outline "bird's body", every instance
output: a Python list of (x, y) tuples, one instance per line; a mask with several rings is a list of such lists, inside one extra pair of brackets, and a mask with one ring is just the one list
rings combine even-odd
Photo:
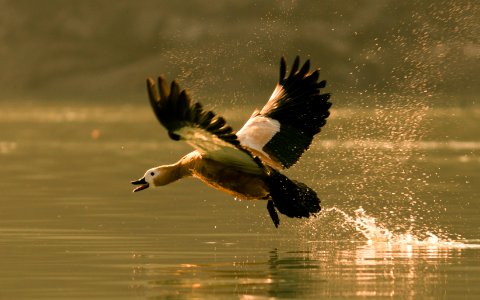
[(192, 175), (210, 186), (227, 193), (237, 198), (245, 200), (258, 199), (266, 199), (269, 193), (268, 188), (264, 180), (266, 176), (263, 174), (252, 174), (221, 163), (207, 158), (200, 158), (192, 171)]
[(265, 182), (267, 175), (263, 172), (259, 174), (254, 174), (246, 172), (225, 164), (208, 158), (204, 158), (200, 152), (195, 150), (182, 158), (174, 166), (175, 173), (183, 175), (180, 178), (175, 176), (171, 177), (178, 179), (189, 176), (193, 176), (208, 185), (242, 200), (267, 199), (269, 194), (268, 187)]
[(277, 170), (291, 167), (308, 148), (314, 136), (326, 122), (331, 104), (328, 100), (330, 94), (320, 94), (319, 90), (325, 86), (325, 81), (318, 82), (319, 70), (309, 71), (309, 60), (299, 70), (299, 58), (297, 57), (288, 77), (286, 75), (286, 64), (282, 57), (280, 71), (280, 80), (268, 102), (261, 110), (255, 111), (242, 128), (236, 133), (227, 125), (225, 120), (212, 112), (204, 110), (200, 104), (192, 101), (185, 90), (181, 91), (175, 80), (169, 87), (162, 77), (158, 77), (158, 91), (153, 80), (147, 79), (147, 87), (152, 107), (161, 124), (167, 128), (169, 136), (174, 140), (184, 140), (196, 149), (182, 158), (175, 164), (157, 167), (147, 170), (144, 177), (131, 183), (139, 186), (133, 191), (138, 191), (151, 186), (162, 186), (188, 176), (196, 177), (208, 185), (240, 199), (259, 199), (268, 200), (267, 209), (274, 223), (278, 228), (279, 220), (276, 210), (290, 217), (308, 217), (320, 211), (320, 201), (315, 192), (304, 184), (287, 178)]

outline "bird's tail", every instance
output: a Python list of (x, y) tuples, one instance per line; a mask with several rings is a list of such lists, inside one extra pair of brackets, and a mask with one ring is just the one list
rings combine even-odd
[[(321, 210), (320, 201), (315, 191), (304, 184), (290, 179), (277, 171), (271, 168), (271, 173), (267, 180), (267, 183), (270, 190), (270, 195), (276, 209), (281, 213), (292, 218), (301, 218), (303, 217), (308, 218)], [(271, 209), (269, 209), (270, 214), (272, 215)]]

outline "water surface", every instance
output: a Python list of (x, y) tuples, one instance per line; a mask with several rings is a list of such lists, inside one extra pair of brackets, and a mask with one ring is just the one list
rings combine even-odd
[[(476, 109), (423, 109), (413, 116), (411, 112), (391, 108), (334, 110), (328, 124), (299, 164), (285, 173), (312, 186), (322, 198), (323, 210), (317, 218), (308, 220), (281, 218), (280, 229), (275, 229), (262, 202), (241, 202), (189, 178), (166, 187), (131, 193), (130, 180), (140, 177), (146, 169), (155, 165), (172, 163), (190, 150), (188, 146), (170, 141), (147, 107), (80, 106), (68, 107), (52, 104), (40, 108), (3, 106), (0, 115), (0, 159), (2, 167), (0, 225), (0, 299), (77, 299), (94, 298), (117, 299), (160, 299), (164, 298), (253, 299), (278, 298), (303, 299), (347, 297), (454, 298), (476, 299), (480, 296), (479, 175), (480, 169), (478, 123), (480, 112)], [(237, 127), (249, 114), (242, 109), (223, 109), (222, 113)]]

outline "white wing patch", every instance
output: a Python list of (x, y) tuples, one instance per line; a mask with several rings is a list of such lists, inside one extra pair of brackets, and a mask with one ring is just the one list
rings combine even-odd
[(189, 144), (200, 152), (201, 154), (210, 159), (230, 165), (249, 173), (260, 174), (262, 171), (252, 157), (243, 151), (231, 144), (222, 140), (215, 135), (201, 128), (189, 127), (187, 126), (173, 132), (180, 136)]
[(263, 147), (272, 139), (274, 135), (280, 131), (280, 124), (277, 120), (261, 116), (255, 116), (247, 121), (241, 129), (237, 132), (237, 136), (242, 146), (254, 150), (258, 154), (262, 155), (270, 159), (269, 155), (263, 151)]

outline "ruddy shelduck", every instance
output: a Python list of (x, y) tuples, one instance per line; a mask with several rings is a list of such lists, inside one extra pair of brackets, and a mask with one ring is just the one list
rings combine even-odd
[(162, 125), (166, 128), (171, 139), (185, 141), (196, 149), (182, 158), (174, 164), (150, 168), (140, 180), (131, 181), (136, 186), (134, 193), (152, 186), (163, 186), (187, 176), (196, 177), (208, 185), (240, 199), (258, 199), (267, 201), (267, 209), (274, 224), (277, 228), (280, 222), (277, 210), (288, 217), (307, 218), (321, 211), (320, 202), (315, 191), (304, 184), (286, 177), (278, 170), (288, 168), (295, 164), (310, 145), (314, 137), (326, 123), (331, 105), (329, 93), (319, 93), (326, 85), (326, 80), (319, 81), (319, 68), (311, 72), (309, 59), (300, 67), (300, 60), (297, 56), (288, 75), (284, 57), (280, 63), (280, 78), (270, 98), (261, 110), (256, 110), (240, 130), (235, 133), (225, 120), (211, 111), (205, 110), (200, 103), (192, 101), (187, 91), (181, 89), (175, 80), (169, 86), (163, 77), (158, 77), (157, 86), (153, 79), (147, 79), (147, 89), (151, 105), (156, 116)]

